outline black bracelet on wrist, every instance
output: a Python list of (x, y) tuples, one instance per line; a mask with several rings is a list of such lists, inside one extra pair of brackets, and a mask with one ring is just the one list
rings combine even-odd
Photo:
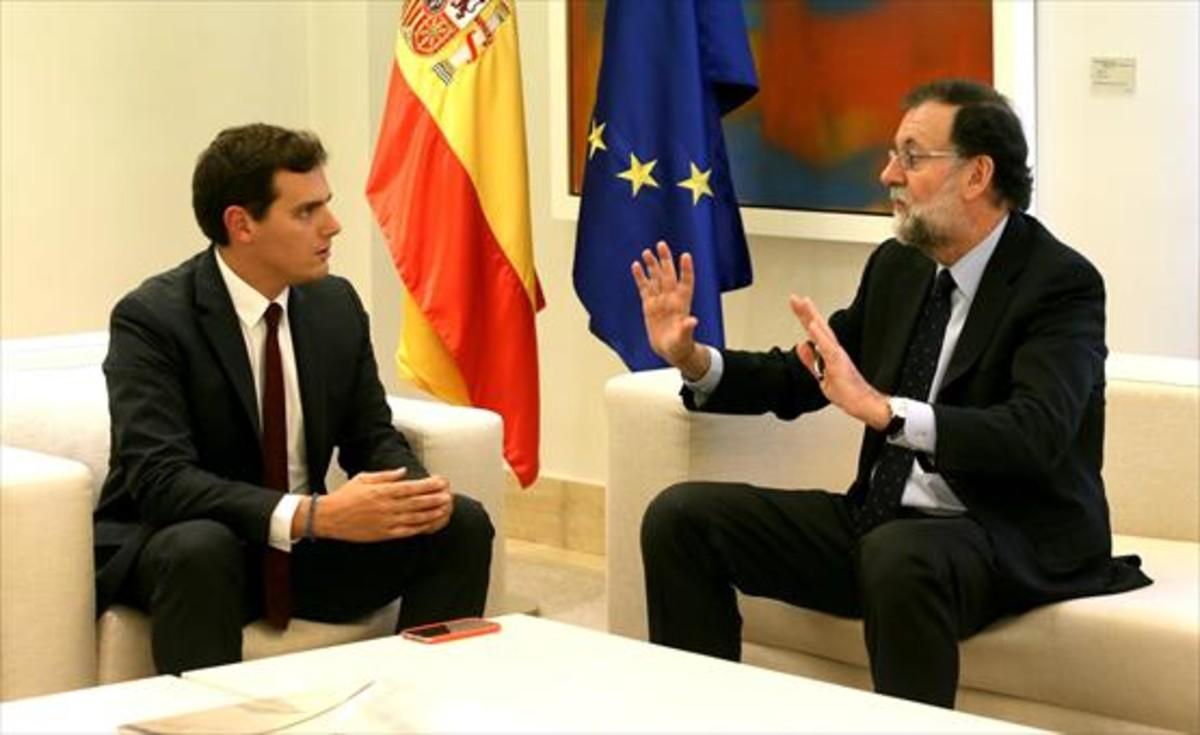
[(304, 538), (310, 541), (315, 541), (314, 528), (314, 519), (318, 501), (320, 496), (315, 492), (310, 495), (310, 503), (306, 520)]

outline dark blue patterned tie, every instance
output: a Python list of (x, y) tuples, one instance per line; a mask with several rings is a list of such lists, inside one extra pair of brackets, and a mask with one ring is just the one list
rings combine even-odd
[[(950, 295), (956, 285), (948, 269), (943, 269), (938, 275), (924, 305), (904, 359), (895, 395), (922, 401), (930, 400), (930, 390), (942, 347), (951, 309)], [(885, 443), (878, 460), (863, 504), (853, 513), (856, 530), (861, 534), (894, 517), (899, 507), (904, 488), (911, 473), (915, 452), (891, 443)]]

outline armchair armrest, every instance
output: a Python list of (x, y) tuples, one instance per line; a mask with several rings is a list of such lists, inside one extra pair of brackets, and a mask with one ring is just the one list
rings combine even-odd
[(687, 411), (678, 395), (682, 382), (677, 370), (665, 369), (620, 375), (609, 380), (605, 388), (609, 433), (609, 456), (606, 512), (609, 624), (610, 631), (638, 638), (646, 638), (646, 618), (640, 544), (640, 522), (650, 501), (667, 486), (689, 480), (744, 482), (766, 487), (844, 490), (852, 476), (862, 427), (833, 408), (788, 423), (769, 416), (728, 416)]
[(0, 449), (0, 699), (18, 698), (90, 686), (96, 684), (96, 656), (92, 527), (92, 477), (86, 466), (75, 461), (3, 445)]
[(454, 492), (472, 497), (483, 504), (495, 529), (488, 601), (488, 614), (497, 614), (503, 609), (506, 591), (504, 529), (505, 466), (502, 454), (503, 427), (500, 415), (484, 409), (456, 406), (431, 401), (388, 396), (388, 402), (393, 414), (393, 424), (409, 441), (420, 460), (432, 472), (446, 476)]

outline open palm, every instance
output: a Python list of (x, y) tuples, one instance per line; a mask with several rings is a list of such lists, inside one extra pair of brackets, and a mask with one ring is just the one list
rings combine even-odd
[(640, 295), (644, 319), (651, 348), (672, 366), (681, 367), (695, 350), (694, 333), (698, 320), (690, 314), (694, 287), (694, 270), (690, 253), (681, 255), (678, 274), (670, 250), (665, 242), (660, 241), (656, 247), (657, 253), (647, 249), (642, 252), (642, 261), (632, 263), (631, 270)]

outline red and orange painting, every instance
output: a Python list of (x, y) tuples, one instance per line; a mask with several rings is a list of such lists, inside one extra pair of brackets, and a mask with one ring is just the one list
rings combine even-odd
[[(726, 141), (738, 199), (744, 206), (860, 213), (888, 213), (886, 194), (877, 179), (901, 113), (898, 104), (907, 91), (921, 82), (944, 77), (962, 77), (993, 83), (992, 0), (741, 0), (760, 86), (757, 96), (724, 119)], [(605, 0), (569, 0), (568, 13), (570, 99), (571, 193), (580, 192), (587, 127), (594, 101), (601, 56)]]

